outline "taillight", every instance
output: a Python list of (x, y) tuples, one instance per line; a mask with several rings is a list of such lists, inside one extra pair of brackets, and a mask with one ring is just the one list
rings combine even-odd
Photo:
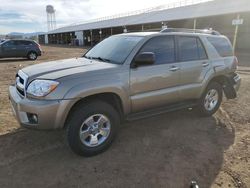
[(39, 49), (41, 50), (39, 51), (42, 51), (41, 46), (40, 44), (37, 44)]

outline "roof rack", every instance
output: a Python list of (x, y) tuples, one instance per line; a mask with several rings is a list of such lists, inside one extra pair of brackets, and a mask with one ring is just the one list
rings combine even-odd
[(160, 31), (162, 33), (174, 32), (178, 32), (193, 33), (199, 33), (203, 34), (218, 35), (222, 35), (219, 32), (211, 29), (202, 29), (204, 30), (198, 29), (193, 29), (177, 28), (167, 28)]

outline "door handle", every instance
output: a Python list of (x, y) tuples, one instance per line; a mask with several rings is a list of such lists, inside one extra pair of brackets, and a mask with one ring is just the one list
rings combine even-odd
[(180, 69), (180, 68), (176, 66), (172, 66), (169, 70), (173, 72), (174, 72)]
[(209, 66), (209, 63), (208, 62), (204, 62), (203, 61), (202, 66), (205, 67)]

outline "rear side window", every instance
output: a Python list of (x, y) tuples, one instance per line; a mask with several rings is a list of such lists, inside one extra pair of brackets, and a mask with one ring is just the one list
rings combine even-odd
[(208, 59), (206, 51), (200, 39), (197, 38), (197, 42), (199, 55), (200, 59), (205, 60), (203, 59)]
[(196, 37), (182, 36), (178, 36), (178, 43), (179, 61), (194, 61), (198, 60), (207, 59), (207, 55), (205, 50), (200, 40)]
[(140, 52), (151, 52), (155, 53), (155, 59), (156, 57), (155, 64), (165, 64), (174, 63), (175, 61), (175, 47), (174, 36), (161, 36), (150, 39), (144, 46), (143, 46)]
[(233, 51), (232, 46), (229, 41), (225, 38), (215, 37), (207, 37), (208, 41), (212, 44), (217, 51), (220, 56), (223, 57), (233, 56)]
[(19, 40), (21, 41), (15, 41), (17, 45), (32, 45), (32, 42), (30, 41), (25, 41)]

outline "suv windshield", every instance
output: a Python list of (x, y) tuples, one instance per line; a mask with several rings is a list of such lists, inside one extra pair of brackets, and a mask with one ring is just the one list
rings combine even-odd
[(95, 46), (83, 56), (86, 58), (93, 59), (97, 59), (103, 61), (117, 64), (121, 64), (123, 63), (134, 48), (139, 42), (139, 41), (143, 39), (143, 37), (133, 36), (113, 36), (104, 40)]

